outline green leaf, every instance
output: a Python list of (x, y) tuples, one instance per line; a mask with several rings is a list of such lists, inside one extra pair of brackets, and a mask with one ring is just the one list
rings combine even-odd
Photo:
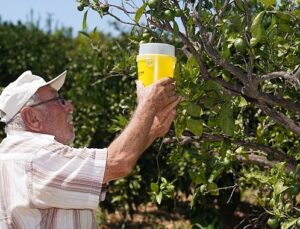
[(185, 68), (187, 72), (187, 74), (193, 78), (194, 78), (198, 75), (200, 71), (200, 67), (195, 57), (194, 56), (190, 56), (187, 61), (185, 65)]
[(212, 182), (213, 183), (209, 183), (207, 187), (211, 195), (213, 195), (218, 196), (219, 194), (219, 192), (218, 187), (216, 183)]
[(211, 80), (206, 80), (203, 84), (203, 90), (207, 92), (211, 91), (215, 91), (218, 96), (219, 97), (223, 97), (223, 94), (221, 93), (223, 90), (221, 86), (217, 83)]
[(186, 63), (186, 67), (189, 68), (199, 68), (199, 65), (195, 57), (196, 56), (190, 56), (187, 61)]
[(155, 193), (158, 193), (159, 189), (159, 187), (157, 183), (153, 183), (153, 181), (150, 185), (151, 191)]
[(157, 194), (156, 196), (156, 200), (158, 204), (161, 204), (163, 194), (161, 193), (163, 192), (159, 192), (158, 196)]
[(221, 164), (218, 164), (218, 165), (214, 167), (209, 177), (208, 182), (210, 182), (211, 183), (221, 175), (225, 168), (225, 166)]
[(219, 115), (219, 124), (222, 130), (226, 135), (231, 136), (234, 134), (234, 125), (235, 125), (234, 121), (235, 121), (233, 117), (233, 112), (231, 108), (230, 104), (226, 104), (224, 105), (223, 105), (222, 109)]
[(146, 1), (137, 11), (135, 17), (135, 21), (138, 25), (138, 23), (147, 5)]
[(199, 171), (195, 172), (197, 171), (189, 171), (189, 175), (194, 184), (197, 185), (204, 183), (205, 179), (205, 178), (204, 174)]
[(245, 11), (244, 5), (242, 1), (240, 0), (235, 0), (235, 3), (238, 8), (242, 11)]
[(276, 0), (260, 0), (260, 2), (262, 2), (264, 6), (265, 9), (270, 8), (268, 7), (272, 6), (276, 5)]
[(226, 45), (226, 44), (222, 46), (221, 55), (224, 59), (228, 59), (230, 56), (231, 55), (229, 45)]
[(281, 224), (281, 229), (288, 229), (292, 227), (294, 225), (295, 225), (298, 219), (299, 218), (291, 218), (289, 219), (288, 219), (284, 222)]
[(282, 181), (278, 181), (274, 186), (274, 195), (278, 195), (287, 190), (288, 189), (287, 185), (286, 187)]
[(244, 97), (240, 96), (239, 99), (239, 105), (237, 106), (242, 107), (249, 105), (248, 104), (248, 103)]
[(179, 26), (178, 25), (174, 20), (173, 25), (174, 23), (173, 30), (173, 40), (175, 43), (175, 39), (178, 37), (179, 31)]
[(115, 195), (111, 201), (112, 203), (119, 202), (121, 201), (123, 197), (120, 195), (116, 196)]
[(88, 9), (84, 14), (83, 20), (82, 23), (82, 29), (85, 30), (87, 29), (87, 21), (86, 23), (87, 19)]
[(198, 136), (201, 136), (203, 132), (203, 125), (202, 121), (194, 119), (188, 119), (187, 122), (187, 128), (194, 134)]
[(202, 113), (202, 110), (200, 106), (196, 104), (193, 103), (189, 103), (187, 107), (187, 114), (188, 114), (194, 117), (200, 117)]
[(83, 31), (79, 31), (79, 33), (89, 38), (90, 38), (90, 36), (87, 32)]
[[(265, 14), (265, 11), (261, 11), (254, 19), (251, 26), (251, 30), (252, 38), (256, 39), (257, 42), (259, 42), (264, 38), (265, 32), (264, 27), (263, 29), (262, 21)], [(253, 45), (252, 43), (251, 47)]]
[(186, 122), (184, 117), (179, 117), (181, 118), (176, 119), (174, 123), (175, 125), (175, 132), (177, 137), (181, 137), (184, 130), (186, 126)]

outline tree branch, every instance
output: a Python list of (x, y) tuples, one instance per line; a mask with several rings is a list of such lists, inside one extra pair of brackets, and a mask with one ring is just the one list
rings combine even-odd
[(258, 100), (267, 104), (274, 107), (275, 106), (280, 106), (288, 110), (295, 112), (300, 113), (300, 105), (296, 103), (285, 99), (280, 97), (275, 96), (270, 94), (264, 93), (260, 93), (260, 94), (257, 99)]
[(212, 59), (217, 65), (221, 66), (227, 70), (232, 74), (238, 78), (239, 80), (245, 84), (247, 83), (246, 73), (245, 73), (240, 69), (236, 67), (228, 62), (222, 59), (221, 57), (215, 49), (214, 49), (207, 36), (208, 34), (206, 28), (202, 25), (201, 21), (198, 16), (198, 15), (194, 13), (193, 15), (195, 19), (197, 25), (200, 31), (200, 34), (203, 45), (206, 52)]
[(294, 133), (298, 135), (300, 135), (300, 127), (291, 119), (290, 119), (283, 114), (277, 111), (271, 107), (266, 104), (259, 102), (261, 103), (257, 104), (260, 109), (267, 115), (269, 116), (275, 121), (286, 128), (286, 129), (290, 130)]
[[(258, 84), (262, 83), (264, 81), (278, 78), (282, 78), (285, 79), (290, 82), (294, 82), (299, 89), (300, 87), (300, 82), (298, 78), (297, 77), (297, 72), (294, 74), (293, 75), (286, 72), (280, 71), (281, 72), (276, 72), (268, 73), (268, 74), (257, 77), (258, 78), (254, 81)], [(299, 70), (299, 74), (300, 76), (300, 72)]]
[(271, 153), (273, 154), (275, 159), (282, 161), (289, 161), (289, 163), (294, 164), (294, 159), (289, 156), (283, 152), (279, 150), (263, 145), (256, 143), (243, 141), (238, 139), (237, 140), (233, 140), (222, 135), (216, 135), (205, 133), (203, 133), (201, 137), (197, 136), (182, 136), (181, 138), (173, 137), (165, 138), (163, 142), (166, 144), (169, 144), (174, 142), (178, 142), (179, 145), (183, 145), (190, 144), (194, 142), (205, 141), (210, 141), (214, 142), (223, 141), (228, 141), (239, 146), (243, 146), (244, 147), (252, 150), (264, 152), (268, 154)]
[(273, 154), (275, 159), (274, 161), (270, 161), (264, 156), (256, 154), (252, 152), (246, 158), (243, 156), (237, 155), (237, 159), (242, 162), (249, 164), (253, 164), (265, 167), (273, 167), (278, 161), (282, 162), (286, 162), (286, 164), (288, 171), (295, 171), (297, 166), (297, 162), (292, 158), (283, 152), (279, 150), (263, 145), (257, 143), (247, 142), (240, 140), (232, 140), (221, 135), (215, 135), (204, 133), (201, 137), (197, 136), (182, 136), (181, 138), (173, 137), (165, 138), (162, 143), (168, 144), (176, 142), (180, 145), (186, 145), (191, 144), (195, 145), (199, 147), (199, 141), (210, 141), (214, 142), (219, 141), (228, 141), (239, 146), (241, 146), (253, 151), (260, 151), (269, 154)]

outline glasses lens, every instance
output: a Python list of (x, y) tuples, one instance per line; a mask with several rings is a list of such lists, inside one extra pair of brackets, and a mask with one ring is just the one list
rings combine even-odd
[(58, 98), (62, 105), (65, 105), (65, 98), (61, 95), (59, 95)]

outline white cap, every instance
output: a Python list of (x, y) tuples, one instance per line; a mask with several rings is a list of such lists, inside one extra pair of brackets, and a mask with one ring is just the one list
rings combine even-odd
[(48, 82), (45, 81), (41, 76), (33, 75), (31, 71), (26, 71), (13, 82), (8, 85), (2, 92), (0, 96), (0, 111), (1, 121), (6, 123), (10, 121), (21, 109), (27, 102), (36, 92), (39, 88), (48, 85), (58, 91), (64, 83), (67, 71), (65, 71), (55, 78)]
[(173, 56), (175, 57), (175, 47), (172, 45), (164, 43), (141, 43), (139, 49), (139, 55), (146, 54), (157, 54)]

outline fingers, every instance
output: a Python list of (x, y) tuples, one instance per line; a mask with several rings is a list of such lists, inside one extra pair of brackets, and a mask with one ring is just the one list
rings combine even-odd
[(159, 84), (164, 86), (167, 85), (174, 83), (174, 79), (173, 79), (169, 77), (164, 77), (166, 78), (163, 78), (159, 80), (158, 80), (153, 84)]
[(171, 84), (165, 85), (165, 89), (168, 93), (169, 92), (175, 91), (175, 84), (173, 83)]
[(164, 120), (159, 120), (160, 124), (160, 130), (157, 134), (158, 137), (161, 137), (165, 135), (169, 130), (174, 119), (175, 119), (176, 113), (175, 109), (173, 109), (165, 118)]
[(176, 96), (176, 92), (174, 95), (169, 96), (168, 101), (167, 99), (166, 106), (169, 106), (167, 105), (172, 104), (176, 102), (177, 102), (175, 106), (176, 106), (178, 102), (176, 101), (179, 100), (179, 96), (177, 94)]
[(176, 96), (176, 100), (173, 101), (165, 107), (163, 111), (169, 112), (174, 109), (175, 109), (175, 108), (180, 101), (182, 99), (180, 97)]
[(143, 89), (144, 87), (143, 83), (141, 81), (137, 80), (135, 81), (137, 90), (139, 89)]
[(140, 82), (136, 82), (137, 88), (138, 103), (140, 101), (148, 102), (152, 103), (152, 107), (158, 112), (168, 105), (172, 103), (178, 99), (178, 97), (175, 90), (174, 80), (170, 78), (163, 78), (148, 86), (149, 87), (144, 87)]
[(164, 109), (157, 113), (156, 117), (161, 121), (164, 122), (169, 116), (173, 116), (173, 114), (176, 115), (176, 111), (175, 109), (177, 105), (180, 101), (180, 98), (178, 98), (178, 99), (174, 101), (165, 107)]

